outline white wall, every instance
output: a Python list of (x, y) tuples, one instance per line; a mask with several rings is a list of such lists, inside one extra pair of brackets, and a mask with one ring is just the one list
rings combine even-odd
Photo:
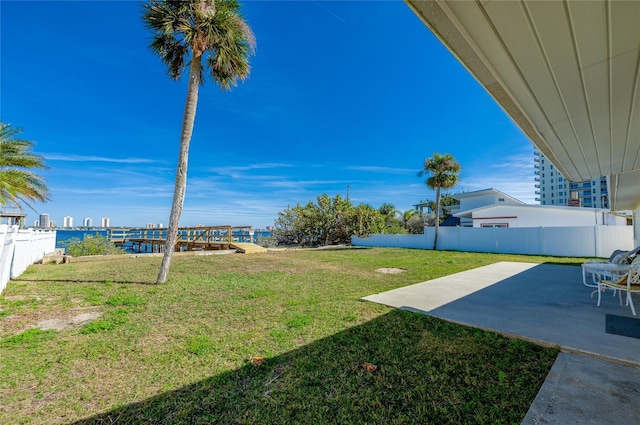
[(511, 198), (507, 196), (501, 195), (497, 193), (490, 193), (490, 194), (475, 196), (464, 197), (459, 198), (460, 204), (460, 211), (466, 211), (477, 208), (492, 205), (523, 205), (515, 201)]
[[(494, 228), (439, 227), (438, 250), (501, 253), (577, 257), (608, 257), (615, 249), (630, 250), (634, 247), (632, 226), (591, 226), (577, 227)], [(372, 235), (367, 238), (352, 237), (352, 245), (357, 246), (369, 246), (432, 249), (435, 227), (426, 227), (424, 235)]]
[(612, 225), (626, 225), (626, 219), (612, 216), (608, 213), (601, 210), (582, 208), (538, 206), (497, 205), (489, 208), (473, 212), (473, 227), (480, 227), (484, 224), (506, 223), (511, 227), (559, 227), (592, 226), (605, 224)]
[(460, 211), (466, 211), (477, 208), (485, 206), (492, 205), (497, 203), (497, 196), (492, 194), (492, 195), (475, 196), (466, 198), (460, 198)]
[(11, 278), (15, 278), (22, 274), (30, 264), (42, 259), (45, 255), (55, 251), (56, 231), (51, 231), (28, 229), (20, 229), (16, 226), (0, 225), (0, 294)]

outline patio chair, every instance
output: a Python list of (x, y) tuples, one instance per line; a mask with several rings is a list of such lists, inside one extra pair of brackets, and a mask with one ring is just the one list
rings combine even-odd
[[(625, 266), (631, 263), (640, 251), (640, 245), (634, 249), (629, 251), (621, 250), (615, 250), (611, 255), (608, 260), (592, 260), (582, 264), (583, 284), (589, 287), (598, 287), (598, 279), (605, 279), (611, 281), (617, 280), (623, 276), (629, 270), (625, 267), (616, 267), (615, 265)], [(591, 273), (593, 283), (587, 283), (587, 275)]]
[(621, 306), (622, 304), (622, 292), (626, 292), (626, 305), (630, 307), (633, 315), (636, 316), (636, 312), (633, 304), (632, 293), (640, 293), (640, 255), (637, 255), (631, 264), (628, 272), (623, 276), (617, 279), (610, 279), (602, 278), (598, 280), (598, 301), (597, 306), (600, 306), (601, 297), (601, 293), (608, 288), (610, 288), (618, 291)]

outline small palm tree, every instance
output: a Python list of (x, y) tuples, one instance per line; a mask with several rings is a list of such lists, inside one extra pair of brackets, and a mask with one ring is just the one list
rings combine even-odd
[(0, 205), (14, 204), (19, 206), (21, 202), (28, 205), (28, 202), (39, 201), (43, 202), (49, 199), (49, 193), (44, 178), (33, 172), (34, 169), (46, 169), (43, 158), (31, 152), (34, 142), (14, 137), (23, 131), (10, 125), (0, 122)]
[(461, 167), (451, 154), (442, 155), (438, 153), (434, 153), (432, 157), (425, 159), (423, 169), (418, 174), (419, 177), (429, 176), (424, 182), (429, 188), (436, 191), (435, 226), (435, 230), (433, 250), (437, 250), (437, 245), (439, 225), (439, 220), (441, 197), (441, 189), (447, 189), (452, 188), (459, 182), (459, 174)]
[(240, 6), (236, 0), (152, 0), (144, 6), (144, 14), (143, 19), (148, 29), (152, 31), (153, 37), (150, 47), (162, 60), (167, 66), (169, 76), (175, 80), (180, 78), (185, 68), (189, 67), (189, 75), (187, 95), (182, 125), (180, 148), (172, 206), (167, 233), (164, 256), (156, 283), (162, 283), (167, 280), (172, 254), (176, 244), (179, 222), (183, 206), (186, 188), (188, 153), (196, 113), (199, 85), (204, 82), (203, 72), (207, 70), (212, 79), (224, 90), (229, 90), (248, 77), (250, 69), (249, 58), (255, 49), (255, 37), (239, 12)]
[(411, 218), (415, 216), (419, 215), (419, 211), (415, 209), (410, 209), (403, 212), (398, 212), (401, 217), (402, 223), (404, 227), (408, 230), (408, 223)]

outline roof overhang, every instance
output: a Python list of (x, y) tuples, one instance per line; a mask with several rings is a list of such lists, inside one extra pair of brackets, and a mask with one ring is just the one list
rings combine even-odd
[(508, 198), (510, 200), (515, 204), (525, 204), (525, 202), (519, 200), (509, 195), (494, 188), (488, 188), (490, 189), (485, 189), (469, 192), (463, 192), (453, 195), (453, 198), (458, 200), (475, 197), (489, 195), (493, 195), (504, 198)]
[(546, 1), (532, 0), (506, 1), (406, 0), (409, 6), (443, 43), (487, 90), (544, 155), (570, 180), (581, 181), (607, 175), (613, 175), (610, 202), (614, 210), (638, 208), (640, 196), (640, 1), (599, 0), (589, 1)]

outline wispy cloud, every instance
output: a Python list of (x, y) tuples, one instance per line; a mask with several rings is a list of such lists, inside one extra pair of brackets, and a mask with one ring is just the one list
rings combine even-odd
[(350, 180), (281, 180), (279, 181), (274, 181), (266, 182), (265, 186), (277, 188), (304, 187), (309, 186), (313, 186), (334, 185), (341, 184), (346, 185), (354, 182)]
[(409, 174), (414, 175), (418, 173), (415, 169), (401, 168), (397, 168), (378, 166), (348, 166), (343, 168), (347, 170), (360, 171), (371, 172), (393, 174)]
[(52, 187), (51, 190), (57, 196), (82, 195), (116, 196), (120, 198), (133, 197), (133, 198), (148, 197), (170, 197), (172, 194), (172, 187), (168, 185), (164, 186), (143, 186), (121, 187), (94, 188), (88, 187), (83, 188), (71, 187)]
[(47, 160), (54, 161), (81, 162), (97, 162), (120, 163), (132, 164), (149, 163), (157, 163), (162, 161), (145, 158), (114, 158), (94, 156), (71, 155), (52, 153), (46, 153), (41, 155)]
[(238, 166), (234, 166), (218, 167), (210, 168), (209, 171), (215, 172), (221, 174), (233, 174), (238, 172), (245, 171), (260, 169), (267, 169), (290, 168), (295, 166), (293, 164), (281, 163), (256, 163), (258, 164), (253, 164)]

